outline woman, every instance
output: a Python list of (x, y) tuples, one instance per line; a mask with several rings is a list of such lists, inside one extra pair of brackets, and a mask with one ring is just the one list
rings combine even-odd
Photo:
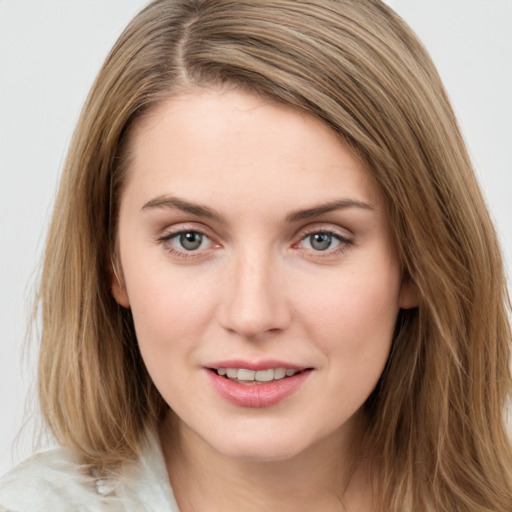
[(0, 510), (228, 510), (473, 511), (508, 511), (512, 502), (511, 450), (503, 412), (509, 395), (510, 332), (505, 282), (497, 240), (447, 98), (430, 58), (407, 26), (380, 1), (158, 1), (151, 4), (132, 21), (109, 55), (87, 100), (68, 156), (48, 240), (40, 293), (43, 326), (39, 373), (40, 400), (47, 423), (63, 448), (28, 460), (1, 480)]

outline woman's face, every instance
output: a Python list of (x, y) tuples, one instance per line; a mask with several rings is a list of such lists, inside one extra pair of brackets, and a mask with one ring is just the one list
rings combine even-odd
[(400, 266), (393, 246), (382, 196), (362, 165), (342, 140), (320, 121), (308, 115), (239, 91), (199, 91), (168, 100), (138, 126), (132, 138), (132, 160), (120, 207), (118, 241), (121, 284), (113, 280), (113, 294), (121, 305), (131, 308), (141, 353), (156, 387), (178, 417), (183, 431), (215, 453), (246, 460), (280, 460), (300, 454), (322, 440), (348, 441), (356, 414), (378, 381), (386, 361), (399, 308), (413, 306), (413, 291), (401, 284)]

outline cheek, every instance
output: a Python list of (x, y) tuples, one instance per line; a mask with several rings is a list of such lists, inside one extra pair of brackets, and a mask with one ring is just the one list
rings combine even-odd
[(178, 278), (176, 273), (169, 272), (169, 265), (160, 265), (156, 262), (152, 265), (147, 265), (145, 270), (141, 270), (140, 265), (133, 272), (125, 271), (129, 278), (127, 282), (127, 289), (139, 345), (148, 366), (159, 360), (163, 361), (164, 356), (171, 353), (186, 352), (193, 347), (194, 341), (205, 327), (211, 308), (211, 296), (204, 293), (204, 287), (199, 285), (199, 280)]
[(309, 336), (317, 339), (323, 353), (339, 355), (339, 359), (331, 359), (349, 368), (368, 367), (372, 365), (383, 366), (389, 352), (398, 312), (399, 278), (399, 269), (394, 265), (382, 265), (378, 266), (366, 266), (363, 272), (354, 271), (322, 288), (321, 293), (310, 294), (300, 307), (307, 312)]
[(153, 382), (166, 402), (173, 408), (186, 410), (187, 394), (183, 395), (183, 382), (189, 382), (190, 369), (197, 365), (196, 354), (198, 343), (204, 336), (208, 304), (203, 303), (202, 296), (193, 287), (173, 279), (149, 280), (132, 282), (131, 294), (134, 298), (131, 305), (137, 339), (142, 359)]
[(326, 356), (331, 386), (325, 386), (331, 391), (328, 397), (329, 403), (340, 404), (339, 414), (342, 420), (346, 420), (347, 412), (354, 414), (365, 402), (375, 387), (383, 372), (390, 350), (398, 312), (397, 299), (398, 290), (396, 284), (385, 279), (376, 281), (370, 274), (356, 279), (347, 280), (345, 288), (337, 294), (332, 294), (328, 299), (331, 304), (329, 311), (330, 320), (325, 318), (318, 324), (326, 326), (321, 339), (322, 349)]

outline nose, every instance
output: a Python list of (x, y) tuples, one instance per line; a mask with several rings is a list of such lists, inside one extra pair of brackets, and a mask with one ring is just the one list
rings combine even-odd
[(255, 340), (284, 330), (289, 326), (291, 318), (289, 306), (285, 297), (286, 293), (282, 276), (270, 256), (265, 256), (261, 255), (241, 255), (230, 267), (223, 289), (223, 295), (219, 309), (219, 319), (223, 328), (246, 339)]

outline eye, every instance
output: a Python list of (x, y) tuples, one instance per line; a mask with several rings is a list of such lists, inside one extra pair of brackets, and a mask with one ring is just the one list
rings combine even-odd
[(188, 251), (194, 251), (200, 249), (203, 244), (205, 238), (203, 234), (192, 231), (184, 232), (174, 236), (171, 240), (182, 248)]
[(299, 245), (303, 248), (317, 252), (329, 252), (353, 243), (349, 239), (337, 233), (329, 231), (316, 231), (308, 234), (301, 240)]
[(168, 233), (158, 239), (157, 241), (162, 244), (167, 251), (177, 256), (184, 257), (191, 257), (195, 255), (203, 254), (207, 250), (211, 248), (216, 244), (205, 234), (200, 231), (183, 229), (181, 230)]
[(313, 249), (319, 251), (324, 251), (328, 249), (335, 243), (339, 243), (339, 240), (334, 239), (332, 235), (327, 233), (316, 233), (307, 236), (305, 240), (309, 245)]

